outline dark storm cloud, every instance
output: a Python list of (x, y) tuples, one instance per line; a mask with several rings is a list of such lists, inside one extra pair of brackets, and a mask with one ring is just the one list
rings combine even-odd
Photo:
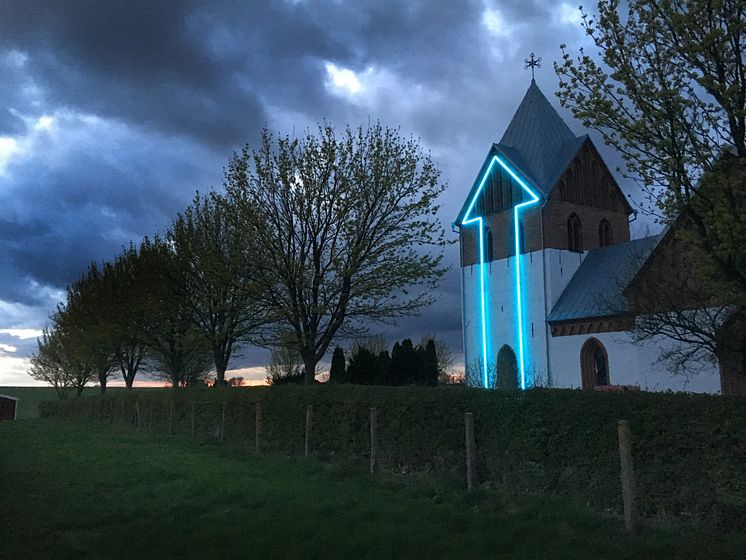
[[(544, 58), (545, 67), (536, 77), (550, 99), (555, 88), (550, 61), (559, 57), (558, 45), (583, 36), (578, 28), (558, 22), (556, 2), (500, 1), (429, 2), (421, 1), (319, 2), (225, 2), (169, 1), (147, 2), (45, 2), (19, 0), (0, 3), (0, 268), (0, 300), (27, 304), (48, 313), (51, 295), (78, 276), (89, 261), (112, 258), (124, 244), (165, 227), (196, 191), (219, 185), (221, 169), (232, 149), (256, 140), (263, 125), (288, 133), (327, 119), (336, 126), (359, 125), (377, 119), (422, 139), (424, 148), (431, 150), (450, 186), (443, 197), (442, 218), (447, 229), (491, 142), (497, 141), (530, 82), (521, 62), (531, 49)], [(393, 339), (439, 331), (455, 349), (460, 346), (460, 292), (456, 246), (448, 247), (445, 260), (454, 267), (437, 293), (438, 305), (388, 331)], [(358, 95), (329, 87), (328, 63), (355, 73), (363, 88)], [(42, 114), (53, 118), (53, 124), (40, 126)], [(3, 145), (3, 137), (16, 143)]]

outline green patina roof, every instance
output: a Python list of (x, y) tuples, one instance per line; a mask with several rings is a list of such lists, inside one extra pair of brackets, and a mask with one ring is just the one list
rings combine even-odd
[(547, 318), (547, 323), (553, 323), (618, 315), (628, 312), (628, 303), (623, 291), (656, 246), (660, 236), (651, 236), (640, 239), (589, 251), (577, 271), (573, 276)]

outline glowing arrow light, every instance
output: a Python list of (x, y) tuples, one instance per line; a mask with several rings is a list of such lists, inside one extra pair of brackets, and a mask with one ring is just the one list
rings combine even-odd
[(483, 384), (485, 388), (489, 388), (487, 351), (488, 345), (488, 328), (486, 304), (484, 247), (483, 218), (479, 216), (471, 216), (477, 200), (482, 191), (487, 178), (496, 164), (503, 168), (521, 187), (530, 197), (530, 199), (514, 206), (514, 230), (516, 265), (516, 273), (515, 277), (518, 326), (519, 366), (522, 390), (526, 388), (526, 379), (524, 366), (523, 313), (524, 304), (521, 283), (521, 266), (519, 226), (519, 214), (520, 210), (537, 203), (540, 199), (535, 193), (499, 156), (495, 155), (490, 162), (469, 205), (462, 221), (462, 225), (477, 224), (479, 241), (479, 270), (481, 318), (482, 358)]

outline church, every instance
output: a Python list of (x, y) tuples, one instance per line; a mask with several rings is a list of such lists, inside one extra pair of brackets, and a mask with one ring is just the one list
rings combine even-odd
[(631, 330), (635, 322), (625, 305), (625, 290), (666, 234), (631, 240), (630, 223), (636, 215), (587, 133), (576, 137), (533, 81), (499, 142), (492, 145), (454, 223), (459, 232), (462, 291), (462, 320), (467, 383), (474, 386), (511, 388), (548, 387), (589, 389), (622, 386), (654, 391), (720, 392), (721, 382), (717, 364), (704, 364), (702, 372), (688, 376), (672, 374), (659, 359), (669, 342), (667, 338), (634, 345)]

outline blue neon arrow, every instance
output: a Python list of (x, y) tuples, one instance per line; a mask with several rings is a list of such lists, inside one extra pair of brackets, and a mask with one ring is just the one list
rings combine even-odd
[(471, 200), (461, 223), (465, 225), (476, 223), (478, 227), (479, 245), (480, 294), (482, 333), (482, 350), (483, 384), (486, 389), (489, 384), (488, 378), (487, 357), (488, 325), (486, 318), (486, 305), (485, 276), (483, 220), (481, 216), (470, 217), (478, 198), (491, 171), (496, 163), (506, 171), (525, 191), (531, 199), (514, 206), (514, 229), (516, 264), (516, 271), (515, 280), (517, 300), (518, 331), (519, 345), (519, 367), (522, 389), (526, 389), (526, 379), (524, 367), (523, 314), (524, 305), (521, 284), (521, 269), (519, 223), (519, 211), (540, 201), (540, 199), (530, 187), (498, 156), (494, 155), (487, 169), (483, 175), (478, 187)]

